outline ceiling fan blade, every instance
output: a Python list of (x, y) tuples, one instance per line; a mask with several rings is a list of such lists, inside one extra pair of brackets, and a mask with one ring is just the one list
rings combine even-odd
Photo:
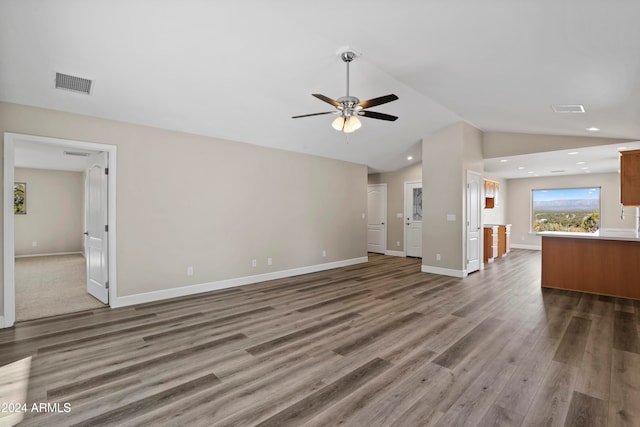
[(291, 118), (298, 118), (314, 116), (328, 114), (332, 114), (336, 112), (334, 111), (330, 111), (332, 112), (327, 112), (315, 113), (303, 115), (294, 116)]
[(398, 117), (396, 116), (391, 115), (372, 111), (359, 111), (358, 115), (370, 118), (383, 120), (390, 121), (394, 121), (398, 119)]
[(343, 105), (339, 103), (339, 102), (328, 97), (320, 94), (313, 94), (311, 95), (321, 100), (334, 106), (335, 107), (340, 107)]
[(356, 105), (361, 107), (364, 109), (380, 105), (400, 99), (394, 94), (387, 95), (363, 101)]

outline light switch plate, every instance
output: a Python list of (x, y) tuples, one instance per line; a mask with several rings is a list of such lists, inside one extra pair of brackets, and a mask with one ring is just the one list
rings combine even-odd
[(456, 215), (454, 214), (447, 214), (447, 221), (455, 221), (456, 219)]

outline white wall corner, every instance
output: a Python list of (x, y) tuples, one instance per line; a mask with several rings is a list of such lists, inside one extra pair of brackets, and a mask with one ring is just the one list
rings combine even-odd
[(157, 301), (162, 300), (218, 290), (252, 284), (265, 281), (290, 277), (322, 271), (368, 262), (368, 256), (356, 258), (333, 262), (261, 274), (205, 283), (186, 286), (120, 297), (111, 298), (110, 305), (113, 308), (117, 308)]
[(5, 328), (4, 317), (5, 316), (0, 316), (0, 329), (3, 328)]

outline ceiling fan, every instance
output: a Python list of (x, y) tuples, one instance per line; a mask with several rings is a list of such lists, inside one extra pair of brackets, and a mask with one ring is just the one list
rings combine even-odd
[(356, 53), (350, 50), (346, 50), (340, 53), (341, 58), (346, 64), (347, 73), (346, 84), (346, 95), (335, 100), (321, 94), (313, 94), (311, 95), (335, 107), (336, 111), (331, 111), (295, 116), (291, 118), (298, 118), (329, 114), (338, 114), (339, 116), (333, 121), (332, 126), (334, 129), (348, 133), (353, 132), (361, 127), (361, 123), (357, 116), (389, 121), (395, 121), (399, 117), (374, 111), (367, 111), (368, 108), (384, 104), (399, 99), (395, 94), (391, 94), (367, 100), (361, 102), (358, 98), (349, 95), (349, 64), (357, 57)]

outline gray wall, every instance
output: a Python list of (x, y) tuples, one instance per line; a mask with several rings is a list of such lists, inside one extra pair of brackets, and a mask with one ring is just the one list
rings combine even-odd
[[(84, 198), (84, 180), (82, 172), (78, 172), (15, 168), (15, 182), (27, 182), (27, 215), (15, 215), (15, 256), (74, 252), (83, 252)], [(33, 246), (33, 242), (37, 242), (37, 246)]]
[[(117, 236), (118, 296), (123, 296), (295, 268), (366, 257), (366, 220), (361, 217), (367, 210), (367, 167), (362, 165), (261, 147), (247, 144), (14, 104), (0, 103), (0, 131), (11, 132), (117, 145)], [(187, 266), (194, 266), (194, 276), (186, 277)], [(274, 258), (272, 267), (266, 264), (267, 257)], [(251, 267), (251, 259), (259, 260), (256, 268)]]
[[(466, 247), (465, 234), (466, 202), (466, 178), (467, 170), (475, 171), (483, 175), (482, 132), (466, 123), (462, 122), (443, 129), (423, 139), (423, 198), (424, 202), (423, 213), (423, 256), (422, 265), (451, 270), (459, 273), (466, 269)], [(447, 221), (448, 214), (455, 214), (455, 221)], [(436, 253), (441, 255), (440, 261), (436, 261)]]

